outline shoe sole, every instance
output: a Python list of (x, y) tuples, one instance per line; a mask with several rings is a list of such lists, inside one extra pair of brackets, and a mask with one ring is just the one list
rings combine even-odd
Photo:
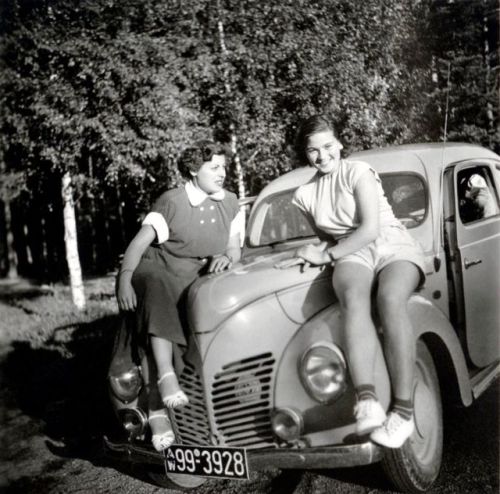
[(384, 441), (377, 440), (377, 439), (372, 436), (374, 435), (370, 435), (370, 439), (377, 444), (384, 447), (391, 449), (398, 449), (402, 447), (405, 443), (411, 436), (413, 433), (415, 429), (413, 428), (409, 435), (400, 443), (401, 442), (395, 443), (384, 443)]
[(372, 432), (379, 427), (383, 425), (384, 421), (383, 419), (381, 422), (370, 422), (366, 424), (361, 427), (356, 426), (356, 434), (359, 435), (365, 435)]

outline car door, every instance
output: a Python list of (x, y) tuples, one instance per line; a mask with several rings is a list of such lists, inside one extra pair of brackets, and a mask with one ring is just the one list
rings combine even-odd
[(486, 366), (499, 358), (500, 306), (500, 245), (499, 168), (500, 164), (493, 161), (475, 162), (462, 162), (454, 168), (457, 248), (463, 288), (463, 308), (466, 330), (467, 347), (472, 363), (480, 367)]

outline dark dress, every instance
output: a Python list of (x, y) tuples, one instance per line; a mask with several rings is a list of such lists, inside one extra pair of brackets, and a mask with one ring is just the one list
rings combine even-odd
[(132, 277), (132, 283), (137, 296), (137, 308), (135, 314), (138, 342), (144, 349), (148, 333), (161, 337), (180, 345), (186, 345), (183, 303), (188, 288), (206, 269), (211, 256), (224, 253), (228, 242), (231, 223), (238, 212), (238, 202), (235, 194), (226, 191), (223, 200), (216, 200), (208, 196), (199, 206), (192, 206), (184, 187), (165, 192), (154, 204), (152, 211), (162, 214), (169, 228), (169, 239), (161, 244), (152, 244), (145, 252)]

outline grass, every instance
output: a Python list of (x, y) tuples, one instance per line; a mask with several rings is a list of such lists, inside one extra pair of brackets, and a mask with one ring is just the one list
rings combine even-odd
[[(72, 303), (70, 288), (61, 283), (42, 289), (23, 280), (24, 289), (3, 285), (0, 294), (0, 382), (2, 390), (0, 394), (0, 416), (8, 410), (20, 417), (29, 416), (48, 439), (69, 444), (78, 444), (101, 437), (111, 413), (107, 391), (107, 372), (112, 353), (115, 331), (119, 318), (114, 293), (114, 277), (109, 276), (85, 281), (87, 308), (81, 312)], [(13, 419), (10, 424), (14, 435), (17, 422)]]
[(0, 348), (4, 351), (14, 342), (29, 342), (32, 347), (42, 346), (51, 340), (58, 340), (69, 337), (75, 329), (96, 321), (108, 318), (117, 314), (117, 307), (114, 297), (114, 277), (108, 277), (86, 280), (85, 287), (87, 305), (84, 311), (79, 310), (72, 304), (70, 288), (60, 283), (42, 291), (32, 290), (19, 291), (14, 289), (3, 291), (0, 300)]

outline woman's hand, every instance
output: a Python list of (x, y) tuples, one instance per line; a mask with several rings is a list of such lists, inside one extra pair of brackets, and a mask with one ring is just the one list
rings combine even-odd
[(309, 244), (299, 248), (295, 253), (294, 257), (290, 259), (286, 259), (275, 264), (275, 267), (279, 269), (283, 269), (298, 265), (303, 264), (303, 270), (306, 270), (311, 264), (319, 266), (330, 263), (332, 262), (326, 250), (324, 245), (319, 245)]
[(232, 265), (232, 259), (226, 254), (221, 254), (212, 257), (208, 271), (210, 273), (219, 273), (225, 270), (230, 268)]
[(143, 225), (131, 242), (127, 248), (124, 257), (116, 282), (115, 288), (118, 305), (121, 311), (134, 311), (137, 306), (137, 298), (131, 282), (132, 276), (139, 263), (141, 258), (148, 246), (152, 243), (156, 236), (155, 231), (151, 225)]
[(119, 308), (122, 311), (134, 311), (137, 306), (137, 300), (135, 292), (131, 282), (131, 273), (127, 272), (119, 273), (116, 284), (116, 296)]

